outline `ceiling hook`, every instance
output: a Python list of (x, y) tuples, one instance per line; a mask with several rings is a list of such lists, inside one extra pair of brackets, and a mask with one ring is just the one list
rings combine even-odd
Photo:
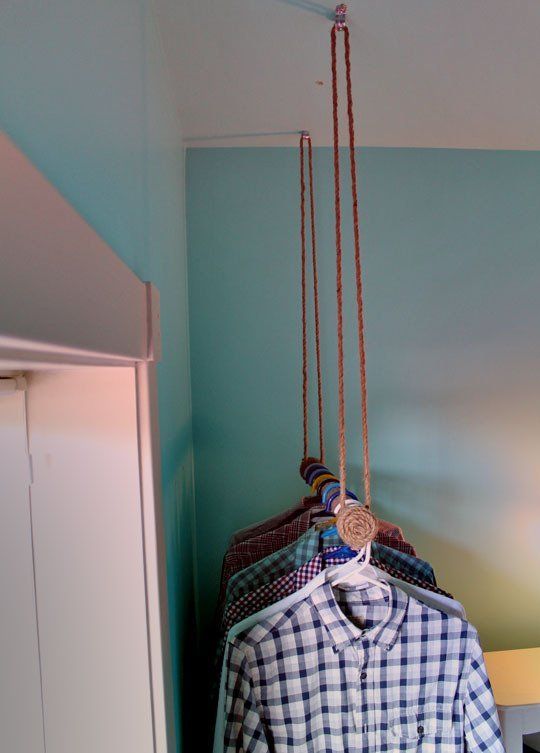
[(337, 31), (342, 31), (346, 26), (347, 4), (340, 4), (336, 6), (335, 13), (335, 27)]

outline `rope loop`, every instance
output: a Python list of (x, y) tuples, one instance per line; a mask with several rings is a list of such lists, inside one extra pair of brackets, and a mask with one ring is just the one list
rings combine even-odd
[[(360, 243), (356, 158), (349, 30), (344, 20), (340, 25), (336, 22), (331, 31), (332, 106), (335, 213), (337, 326), (338, 366), (338, 419), (340, 495), (339, 500), (338, 529), (343, 540), (351, 546), (365, 540), (372, 540), (376, 533), (376, 522), (371, 512), (371, 484), (368, 433), (366, 365), (362, 270)], [(339, 111), (336, 38), (338, 31), (343, 31), (349, 144), (349, 152), (354, 238), (354, 259), (356, 290), (357, 318), (361, 405), (361, 413), (364, 477), (364, 507), (346, 505), (346, 431), (345, 408), (342, 275), (343, 261), (341, 217), (340, 168), (339, 143)]]
[(311, 261), (313, 284), (313, 293), (317, 388), (319, 443), (320, 462), (325, 462), (323, 399), (320, 335), (320, 312), (317, 255), (315, 209), (313, 167), (313, 154), (311, 138), (308, 131), (301, 131), (299, 146), (300, 160), (300, 199), (301, 221), (301, 289), (302, 329), (302, 393), (303, 415), (303, 456), (304, 460), (308, 457), (309, 443), (309, 429), (308, 412), (309, 408), (307, 310), (307, 284), (306, 219), (306, 187), (305, 172), (304, 143), (308, 144), (308, 175), (310, 218), (311, 248)]

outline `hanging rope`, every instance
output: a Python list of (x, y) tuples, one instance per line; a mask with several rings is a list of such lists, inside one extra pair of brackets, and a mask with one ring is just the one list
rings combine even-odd
[(300, 139), (300, 194), (301, 216), (301, 300), (302, 322), (302, 393), (303, 415), (303, 458), (308, 456), (309, 433), (308, 420), (308, 375), (307, 352), (307, 318), (306, 295), (306, 226), (304, 159), (303, 135)]
[(320, 332), (320, 318), (318, 276), (316, 241), (315, 212), (313, 169), (313, 154), (311, 137), (308, 140), (308, 163), (310, 195), (311, 231), (312, 247), (312, 266), (314, 311), (316, 359), (319, 433), (319, 437), (320, 459), (323, 464), (325, 461), (324, 429), (323, 416), (322, 370), (321, 361)]
[(333, 130), (334, 191), (335, 195), (335, 226), (336, 248), (336, 280), (337, 314), (338, 375), (338, 436), (339, 458), (340, 502), (343, 507), (345, 500), (346, 478), (346, 441), (344, 371), (343, 324), (342, 258), (341, 207), (339, 149), (339, 125), (338, 102), (336, 41), (336, 27), (334, 26), (331, 33), (332, 94)]
[(299, 145), (300, 159), (300, 198), (301, 220), (301, 288), (302, 330), (302, 392), (303, 414), (303, 457), (305, 461), (308, 457), (309, 445), (309, 432), (308, 409), (309, 400), (308, 379), (308, 348), (307, 325), (307, 273), (306, 230), (306, 191), (304, 149), (304, 142), (308, 143), (308, 171), (310, 214), (311, 246), (311, 257), (312, 265), (316, 360), (319, 440), (319, 456), (322, 463), (325, 459), (323, 409), (322, 376), (320, 338), (320, 319), (316, 238), (312, 143), (308, 132), (302, 132)]
[[(349, 32), (345, 22), (345, 6), (337, 6), (336, 11), (336, 22), (331, 31), (332, 105), (335, 212), (337, 326), (338, 362), (338, 420), (340, 493), (337, 507), (338, 517), (338, 530), (343, 540), (356, 549), (363, 547), (376, 536), (377, 523), (370, 511), (371, 501), (367, 408), (367, 391), (363, 299), (358, 207), (358, 195), (356, 171), (355, 143)], [(339, 147), (339, 123), (336, 38), (338, 30), (344, 33), (344, 49), (346, 76), (347, 108), (349, 137), (349, 154), (353, 211), (354, 247), (360, 379), (364, 473), (364, 506), (360, 507), (352, 500), (346, 500), (346, 436), (343, 333), (342, 246)]]
[(358, 199), (354, 123), (350, 53), (349, 28), (345, 26), (343, 31), (344, 36), (348, 119), (349, 131), (349, 147), (351, 182), (354, 237), (354, 244), (355, 266), (359, 355), (360, 373), (362, 431), (363, 450), (364, 482), (365, 507), (371, 508), (370, 470), (367, 407), (367, 390), (363, 296), (363, 292), (359, 224)]

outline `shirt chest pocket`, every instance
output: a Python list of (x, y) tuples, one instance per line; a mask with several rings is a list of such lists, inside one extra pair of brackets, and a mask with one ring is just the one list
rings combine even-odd
[(427, 707), (416, 713), (403, 713), (395, 717), (389, 724), (390, 738), (392, 745), (389, 749), (396, 752), (441, 753), (460, 753), (464, 750), (462, 736), (452, 723), (451, 717), (445, 714), (442, 707)]

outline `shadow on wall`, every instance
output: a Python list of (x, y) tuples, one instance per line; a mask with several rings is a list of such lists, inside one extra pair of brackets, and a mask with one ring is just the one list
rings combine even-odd
[[(420, 557), (428, 560), (433, 565), (439, 586), (450, 592), (464, 605), (468, 618), (480, 632), (484, 650), (499, 650), (537, 646), (540, 623), (538, 578), (520, 562), (520, 552), (513, 550), (512, 544), (495, 548), (489, 528), (503, 526), (507, 510), (495, 500), (487, 514), (492, 518), (484, 523), (468, 514), (470, 505), (477, 506), (479, 502), (466, 499), (458, 485), (448, 481), (424, 479), (418, 476), (375, 472), (373, 476), (374, 497), (373, 508), (380, 517), (397, 523), (402, 526), (405, 536), (416, 548)], [(456, 520), (465, 521), (466, 530), (461, 538), (456, 533)], [(358, 467), (353, 470), (355, 477), (362, 472)]]
[(193, 723), (195, 707), (193, 688), (193, 678), (196, 672), (194, 644), (196, 633), (196, 613), (194, 585), (193, 538), (193, 512), (192, 505), (193, 493), (191, 433), (189, 424), (184, 424), (162, 448), (163, 469), (162, 476), (164, 499), (171, 501), (164, 509), (169, 574), (168, 582), (171, 635), (171, 657), (178, 690), (178, 700), (182, 713), (177, 719), (177, 736), (182, 750), (192, 750), (195, 744), (196, 730)]
[(277, 1), (323, 17), (329, 20), (333, 20), (335, 16), (335, 10), (332, 6), (328, 7), (321, 3), (310, 0), (277, 0)]

